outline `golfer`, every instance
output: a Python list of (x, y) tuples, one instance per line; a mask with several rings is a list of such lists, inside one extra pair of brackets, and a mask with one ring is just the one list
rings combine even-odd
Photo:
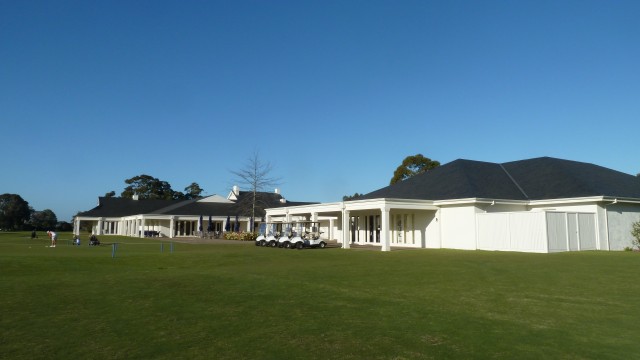
[(51, 246), (49, 247), (56, 247), (57, 238), (57, 234), (56, 233), (52, 231), (48, 231), (49, 236), (51, 239)]

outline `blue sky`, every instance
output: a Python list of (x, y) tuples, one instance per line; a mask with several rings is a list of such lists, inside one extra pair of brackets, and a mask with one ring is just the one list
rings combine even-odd
[(460, 158), (501, 163), (544, 155), (593, 163), (631, 174), (640, 172), (638, 137), (640, 130), (640, 1), (66, 1), (0, 1), (0, 128), (4, 153), (0, 175), (0, 193), (18, 193), (37, 210), (52, 209), (60, 220), (69, 221), (77, 211), (90, 210), (107, 191), (122, 192), (125, 179), (144, 173), (169, 182), (178, 191), (195, 181), (209, 194), (227, 195), (235, 180), (230, 172), (242, 167), (255, 151), (273, 166), (285, 198), (298, 201), (339, 201), (343, 195), (369, 192), (387, 185), (395, 169), (406, 156), (419, 153), (444, 163)]

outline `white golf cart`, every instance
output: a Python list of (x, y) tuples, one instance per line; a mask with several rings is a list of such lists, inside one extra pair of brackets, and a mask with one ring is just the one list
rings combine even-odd
[(280, 235), (277, 242), (277, 247), (282, 248), (290, 248), (291, 244), (292, 230), (293, 223), (282, 223), (282, 225)]
[(290, 248), (302, 249), (306, 247), (313, 248), (317, 247), (321, 248), (325, 248), (327, 244), (320, 236), (322, 232), (320, 230), (319, 223), (310, 221), (301, 221), (293, 224), (293, 235), (290, 241)]
[(279, 224), (273, 223), (261, 223), (259, 229), (259, 235), (256, 239), (255, 244), (257, 246), (273, 246), (277, 245), (277, 241), (278, 231), (277, 229)]

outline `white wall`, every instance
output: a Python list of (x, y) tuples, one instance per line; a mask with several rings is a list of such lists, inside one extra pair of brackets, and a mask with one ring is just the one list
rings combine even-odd
[(597, 249), (597, 235), (596, 220), (597, 214), (589, 213), (557, 212), (546, 212), (547, 224), (547, 234), (549, 246), (549, 252), (568, 251), (591, 250)]
[(487, 250), (507, 250), (511, 248), (511, 242), (509, 214), (505, 213), (495, 213), (493, 214), (478, 214), (477, 222), (478, 224), (478, 249)]
[(461, 207), (444, 207), (440, 209), (441, 235), (442, 242), (441, 245), (442, 248), (458, 249), (476, 249), (476, 212), (479, 210), (474, 206), (465, 206)]
[(547, 227), (548, 247), (548, 251), (551, 252), (568, 251), (567, 234), (567, 225), (566, 218), (564, 213), (558, 213), (550, 212), (546, 213)]
[(502, 204), (498, 203), (494, 205), (487, 204), (481, 208), (488, 213), (494, 213), (498, 212), (502, 213), (507, 212), (516, 212), (527, 211), (528, 209), (526, 205), (516, 204)]
[(630, 247), (633, 237), (631, 234), (632, 224), (637, 221), (640, 221), (640, 205), (622, 204), (606, 206), (609, 245), (611, 250), (623, 250), (626, 246)]
[(596, 241), (598, 250), (610, 250), (609, 245), (608, 237), (607, 214), (606, 206), (598, 206), (596, 215), (597, 223), (596, 221), (597, 233), (597, 237)]
[(496, 213), (478, 214), (478, 249), (487, 250), (515, 251), (532, 252), (547, 252), (545, 225), (545, 215), (541, 212), (517, 212), (515, 213)]
[(431, 211), (429, 212), (419, 212), (416, 218), (416, 227), (424, 230), (424, 232), (420, 235), (421, 237), (420, 241), (421, 247), (432, 248), (441, 248), (440, 215), (440, 211), (435, 212)]
[(319, 229), (321, 233), (319, 238), (326, 240), (334, 240), (329, 238), (331, 233), (330, 230), (330, 221), (328, 220), (320, 220), (319, 223)]
[(580, 231), (579, 233), (580, 239), (580, 250), (597, 250), (597, 238), (596, 219), (596, 215), (592, 214), (588, 214), (580, 213), (578, 216), (578, 223)]

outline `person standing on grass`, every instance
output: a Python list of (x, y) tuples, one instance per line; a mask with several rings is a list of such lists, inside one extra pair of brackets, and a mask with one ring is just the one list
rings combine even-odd
[(57, 238), (57, 234), (56, 233), (52, 231), (48, 231), (49, 236), (51, 239), (51, 246), (49, 247), (56, 247)]

